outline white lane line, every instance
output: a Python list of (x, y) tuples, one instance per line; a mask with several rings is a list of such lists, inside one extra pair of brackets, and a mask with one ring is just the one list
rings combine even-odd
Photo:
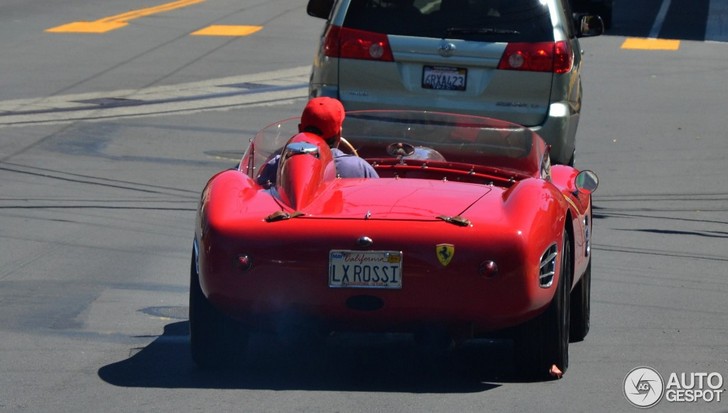
[(658, 38), (660, 32), (668, 11), (672, 0), (663, 0), (659, 11), (654, 22), (649, 35), (649, 38)]

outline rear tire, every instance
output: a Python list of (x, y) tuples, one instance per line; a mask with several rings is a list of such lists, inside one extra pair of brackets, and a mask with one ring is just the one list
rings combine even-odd
[(515, 340), (515, 349), (516, 365), (520, 373), (530, 379), (544, 380), (555, 378), (550, 374), (552, 366), (556, 365), (561, 372), (565, 373), (568, 368), (568, 359), (570, 324), (570, 297), (569, 290), (571, 279), (571, 244), (567, 233), (565, 231), (559, 280), (554, 297), (547, 310), (539, 316), (523, 325), (520, 329)]
[(233, 366), (242, 360), (247, 345), (248, 337), (247, 331), (238, 323), (218, 311), (207, 299), (202, 292), (196, 267), (195, 257), (193, 252), (190, 275), (189, 316), (191, 356), (198, 367), (205, 369), (219, 369)]
[(584, 274), (574, 289), (571, 294), (571, 326), (570, 337), (573, 343), (584, 340), (588, 333), (590, 328), (590, 301), (591, 279), (591, 261), (590, 261)]

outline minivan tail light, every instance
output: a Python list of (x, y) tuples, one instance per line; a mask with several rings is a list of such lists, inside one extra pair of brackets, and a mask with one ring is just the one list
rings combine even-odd
[(564, 41), (556, 42), (516, 43), (509, 43), (504, 52), (498, 65), (498, 69), (505, 70), (514, 70), (544, 72), (552, 72), (558, 74), (568, 73), (572, 68), (574, 60), (573, 52), (568, 42)]
[(328, 27), (324, 42), (325, 55), (329, 57), (384, 61), (393, 61), (393, 55), (386, 34), (377, 33), (331, 25)]

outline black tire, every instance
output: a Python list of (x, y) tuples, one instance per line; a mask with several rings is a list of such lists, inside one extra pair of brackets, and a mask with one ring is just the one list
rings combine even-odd
[(205, 369), (218, 369), (232, 367), (242, 362), (247, 345), (248, 337), (247, 331), (240, 325), (220, 312), (212, 306), (202, 292), (196, 267), (195, 257), (193, 251), (190, 274), (189, 319), (191, 356), (198, 367)]
[(574, 289), (571, 294), (571, 316), (570, 337), (572, 342), (583, 341), (589, 332), (590, 326), (590, 302), (591, 280), (591, 259), (586, 270), (582, 277)]
[(571, 244), (567, 233), (564, 233), (564, 244), (562, 250), (562, 264), (560, 270), (560, 277), (553, 300), (546, 311), (520, 328), (515, 339), (515, 349), (516, 365), (520, 374), (529, 379), (544, 380), (556, 378), (550, 374), (551, 366), (556, 365), (561, 372), (565, 373), (568, 368), (568, 359), (570, 324), (570, 296), (569, 291), (571, 276)]

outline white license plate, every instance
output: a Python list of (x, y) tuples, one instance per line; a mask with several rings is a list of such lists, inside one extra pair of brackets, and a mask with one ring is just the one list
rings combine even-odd
[(423, 66), (422, 87), (426, 89), (445, 90), (451, 90), (462, 91), (466, 90), (467, 76), (467, 68), (461, 68), (438, 66)]
[(402, 251), (364, 251), (342, 250), (331, 250), (329, 257), (329, 287), (336, 288), (367, 288), (402, 289)]

